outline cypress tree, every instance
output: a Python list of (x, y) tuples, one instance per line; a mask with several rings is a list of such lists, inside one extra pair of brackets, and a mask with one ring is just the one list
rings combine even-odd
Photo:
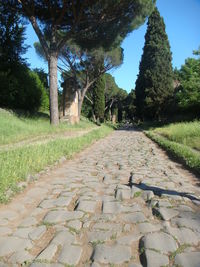
[(101, 76), (95, 83), (93, 93), (93, 109), (95, 117), (97, 122), (103, 122), (104, 118), (105, 104), (105, 80), (104, 76)]
[(147, 26), (147, 31), (145, 37), (145, 44), (143, 49), (143, 53), (139, 69), (139, 74), (136, 83), (136, 99), (137, 113), (139, 118), (144, 119), (159, 119), (164, 114), (168, 100), (173, 94), (173, 73), (171, 61), (172, 60), (172, 56), (170, 51), (170, 47), (167, 34), (166, 34), (164, 21), (159, 12), (157, 8), (155, 8), (148, 20)]

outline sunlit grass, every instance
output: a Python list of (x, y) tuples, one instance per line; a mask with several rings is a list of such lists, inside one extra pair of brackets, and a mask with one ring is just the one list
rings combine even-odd
[(51, 126), (49, 120), (48, 116), (43, 116), (28, 117), (23, 115), (19, 116), (16, 114), (4, 110), (0, 110), (0, 145), (8, 144), (18, 142), (24, 140), (41, 136), (54, 134), (59, 133), (63, 133), (66, 131), (73, 131), (87, 129), (94, 127), (93, 123), (85, 119), (82, 119), (79, 124), (71, 125), (66, 123), (60, 123), (60, 125), (56, 127)]
[(194, 121), (196, 122), (191, 122), (177, 123), (171, 124), (167, 126), (161, 127), (163, 128), (158, 128), (154, 129), (154, 132), (168, 139), (168, 140), (182, 144), (198, 150), (200, 150), (200, 122), (198, 121)]
[(6, 151), (0, 152), (0, 202), (6, 202), (8, 198), (6, 194), (8, 189), (12, 189), (14, 193), (17, 190), (17, 183), (26, 179), (27, 175), (36, 173), (45, 168), (45, 167), (54, 163), (59, 159), (64, 156), (68, 158), (72, 157), (76, 153), (80, 151), (85, 147), (89, 145), (96, 140), (104, 137), (112, 131), (112, 128), (103, 125), (97, 129), (93, 130), (90, 132), (80, 137), (68, 139), (59, 139), (43, 144), (25, 147), (17, 148), (11, 151)]
[(180, 160), (187, 166), (195, 171), (200, 174), (200, 124), (199, 120), (194, 122), (182, 123), (176, 123), (165, 126), (148, 131), (146, 131), (146, 135), (156, 142), (163, 148), (171, 154)]

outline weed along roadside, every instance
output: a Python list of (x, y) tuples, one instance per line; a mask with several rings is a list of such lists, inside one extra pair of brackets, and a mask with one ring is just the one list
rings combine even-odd
[(1, 165), (0, 174), (0, 202), (3, 203), (7, 202), (11, 196), (12, 196), (22, 189), (18, 185), (19, 183), (25, 181), (26, 183), (26, 178), (39, 172), (44, 169), (48, 166), (54, 164), (63, 157), (67, 159), (71, 158), (74, 155), (101, 138), (103, 138), (113, 131), (113, 128), (103, 125), (102, 126), (87, 133), (81, 136), (67, 139), (63, 139), (57, 138), (57, 139), (44, 144), (37, 144), (33, 146), (18, 147), (18, 148), (12, 150), (4, 151), (0, 151), (0, 167)]
[(199, 148), (200, 140), (200, 126), (199, 122), (195, 121), (196, 122), (184, 123), (177, 123), (147, 131), (144, 132), (150, 139), (154, 141), (165, 150), (172, 156), (194, 172), (200, 176), (200, 152)]

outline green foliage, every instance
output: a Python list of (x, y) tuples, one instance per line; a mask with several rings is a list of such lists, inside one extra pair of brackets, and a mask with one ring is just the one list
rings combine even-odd
[(28, 47), (24, 44), (25, 36), (24, 38), (25, 32), (25, 24), (21, 17), (20, 17), (19, 13), (9, 7), (7, 1), (1, 1), (0, 4), (0, 15), (1, 13), (0, 20), (0, 71), (6, 71), (11, 66), (13, 62), (24, 62), (22, 55), (26, 53)]
[(188, 112), (192, 112), (194, 117), (198, 117), (200, 114), (200, 59), (189, 58), (187, 59), (186, 59), (185, 63), (178, 72), (178, 78), (180, 82), (180, 87), (179, 85), (178, 91), (176, 95), (178, 103), (178, 105), (181, 109), (183, 111), (187, 113)]
[(128, 95), (125, 100), (125, 107), (126, 115), (127, 119), (131, 120), (132, 122), (133, 120), (136, 115), (136, 105), (135, 103), (136, 99), (135, 90), (132, 89), (130, 93)]
[(99, 78), (95, 83), (93, 91), (93, 108), (95, 117), (97, 121), (103, 122), (104, 120), (105, 102), (105, 81), (104, 76), (103, 76)]
[(15, 109), (21, 109), (29, 111), (34, 112), (40, 109), (43, 110), (48, 110), (49, 106), (47, 91), (45, 89), (37, 74), (35, 72), (31, 71), (24, 65), (17, 63), (19, 64), (15, 64), (15, 71), (0, 72), (0, 106)]
[(164, 21), (159, 12), (157, 8), (155, 8), (148, 20), (148, 26), (147, 31), (145, 37), (145, 45), (144, 45), (142, 58), (140, 63), (139, 72), (138, 78), (136, 82), (136, 90), (135, 88), (136, 98), (137, 112), (139, 117), (143, 119), (145, 118), (150, 119), (159, 119), (166, 109), (169, 98), (173, 95), (173, 77), (172, 66), (171, 62), (172, 58), (170, 50), (170, 47), (167, 35), (165, 31), (165, 26)]

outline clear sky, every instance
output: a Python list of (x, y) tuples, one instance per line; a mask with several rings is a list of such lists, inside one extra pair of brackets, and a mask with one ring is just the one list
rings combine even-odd
[[(173, 57), (172, 66), (179, 68), (184, 62), (187, 57), (192, 57), (192, 51), (196, 49), (200, 46), (200, 0), (157, 0), (157, 6), (161, 15), (164, 19)], [(144, 37), (147, 25), (145, 24), (134, 31), (123, 41), (122, 46), (124, 49), (124, 64), (116, 70), (110, 72), (115, 78), (115, 79), (118, 86), (130, 92), (131, 89), (135, 87), (135, 83), (139, 69), (139, 64), (143, 50), (144, 42)], [(47, 72), (47, 64), (36, 55), (32, 44), (38, 40), (30, 24), (27, 29), (27, 39), (26, 43), (31, 46), (27, 52), (26, 57), (31, 68), (40, 67), (44, 68)]]

